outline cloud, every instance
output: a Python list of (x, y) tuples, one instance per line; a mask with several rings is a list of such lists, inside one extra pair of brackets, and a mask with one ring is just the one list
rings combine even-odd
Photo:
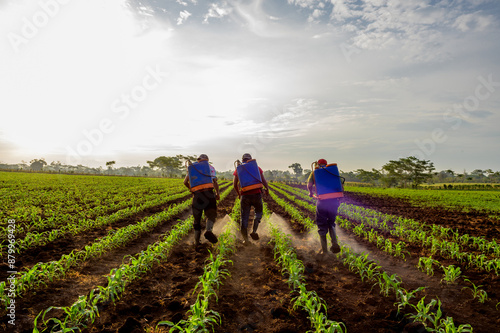
[(467, 32), (471, 30), (474, 31), (483, 31), (492, 25), (495, 19), (491, 16), (484, 16), (477, 12), (475, 13), (465, 14), (458, 16), (452, 26), (457, 29), (463, 32)]
[(187, 19), (187, 18), (191, 16), (192, 14), (186, 10), (184, 10), (179, 13), (179, 18), (177, 20), (177, 25), (180, 25), (184, 23)]
[(304, 8), (314, 9), (317, 6), (324, 6), (324, 5), (321, 0), (288, 0), (288, 3), (294, 5)]
[(209, 23), (209, 19), (214, 18), (220, 19), (224, 17), (229, 15), (232, 11), (233, 10), (228, 4), (226, 1), (222, 1), (219, 3), (212, 3), (208, 11), (204, 16), (203, 24), (204, 23)]

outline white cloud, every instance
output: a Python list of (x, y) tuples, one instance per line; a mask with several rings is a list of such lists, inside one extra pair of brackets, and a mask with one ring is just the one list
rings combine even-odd
[(309, 16), (308, 21), (309, 22), (316, 22), (319, 20), (316, 20), (326, 13), (322, 10), (318, 9), (314, 9), (313, 13)]
[(191, 16), (192, 14), (186, 10), (184, 10), (179, 13), (179, 16), (177, 20), (177, 25), (180, 25), (184, 23), (187, 19), (187, 18)]
[(484, 31), (487, 27), (491, 26), (493, 22), (493, 18), (490, 16), (484, 16), (478, 13), (471, 13), (469, 14), (465, 14), (458, 16), (452, 26), (457, 29), (463, 32), (467, 32), (471, 30), (474, 31)]
[(304, 8), (308, 8), (313, 9), (317, 6), (319, 6), (321, 7), (325, 5), (322, 2), (322, 0), (288, 0), (288, 3), (291, 4)]
[(208, 11), (209, 12), (204, 15), (204, 23), (208, 23), (210, 18), (215, 18), (220, 19), (228, 15), (232, 12), (232, 8), (230, 7), (226, 1), (222, 1), (219, 3), (212, 3)]

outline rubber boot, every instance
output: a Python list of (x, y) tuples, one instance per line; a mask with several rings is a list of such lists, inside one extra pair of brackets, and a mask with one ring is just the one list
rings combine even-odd
[(333, 253), (339, 253), (341, 250), (339, 244), (338, 245), (335, 229), (335, 227), (330, 227), (329, 229), (329, 233), (332, 241), (332, 245), (330, 249)]
[(254, 221), (253, 227), (253, 231), (250, 235), (253, 240), (257, 240), (259, 239), (259, 235), (257, 234), (258, 224), (259, 226), (259, 221)]
[(243, 243), (244, 245), (248, 245), (248, 233), (247, 228), (241, 228), (241, 233), (243, 237)]
[(194, 247), (198, 247), (200, 244), (200, 242), (201, 230), (195, 230), (194, 233), (195, 241), (194, 245), (196, 246)]
[(328, 252), (327, 241), (326, 235), (320, 235), (320, 241), (322, 249), (322, 253), (325, 254)]
[(209, 241), (214, 244), (217, 243), (218, 240), (215, 234), (213, 234), (212, 229), (213, 229), (214, 221), (208, 220), (206, 226), (206, 230), (204, 234), (204, 237)]

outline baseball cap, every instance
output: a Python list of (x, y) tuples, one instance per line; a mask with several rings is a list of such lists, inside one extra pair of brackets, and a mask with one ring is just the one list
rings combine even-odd
[(326, 166), (327, 162), (325, 159), (319, 159), (317, 163), (320, 164), (325, 164)]
[(207, 155), (205, 154), (200, 154), (198, 158), (196, 159), (199, 160), (207, 160), (209, 159)]
[(244, 155), (243, 153), (242, 160), (243, 161), (244, 161), (252, 159), (252, 157), (249, 153), (245, 153)]

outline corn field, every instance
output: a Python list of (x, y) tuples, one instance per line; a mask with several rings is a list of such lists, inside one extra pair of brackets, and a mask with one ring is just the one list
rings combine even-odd
[[(202, 238), (202, 246), (195, 250), (190, 193), (179, 179), (158, 179), (123, 177), (0, 173), (1, 233), (0, 254), (2, 258), (0, 278), (1, 331), (7, 332), (369, 332), (496, 332), (500, 326), (500, 224), (498, 210), (488, 208), (500, 204), (490, 192), (474, 193), (474, 206), (458, 192), (442, 194), (443, 204), (436, 198), (426, 204), (417, 190), (386, 195), (347, 187), (336, 222), (341, 253), (320, 254), (315, 215), (315, 202), (301, 185), (271, 183), (269, 196), (264, 196), (264, 216), (258, 231), (260, 239), (244, 246), (239, 230), (240, 202), (229, 181), (222, 182), (215, 233), (220, 241), (213, 245)], [(450, 200), (457, 193), (457, 200)]]

